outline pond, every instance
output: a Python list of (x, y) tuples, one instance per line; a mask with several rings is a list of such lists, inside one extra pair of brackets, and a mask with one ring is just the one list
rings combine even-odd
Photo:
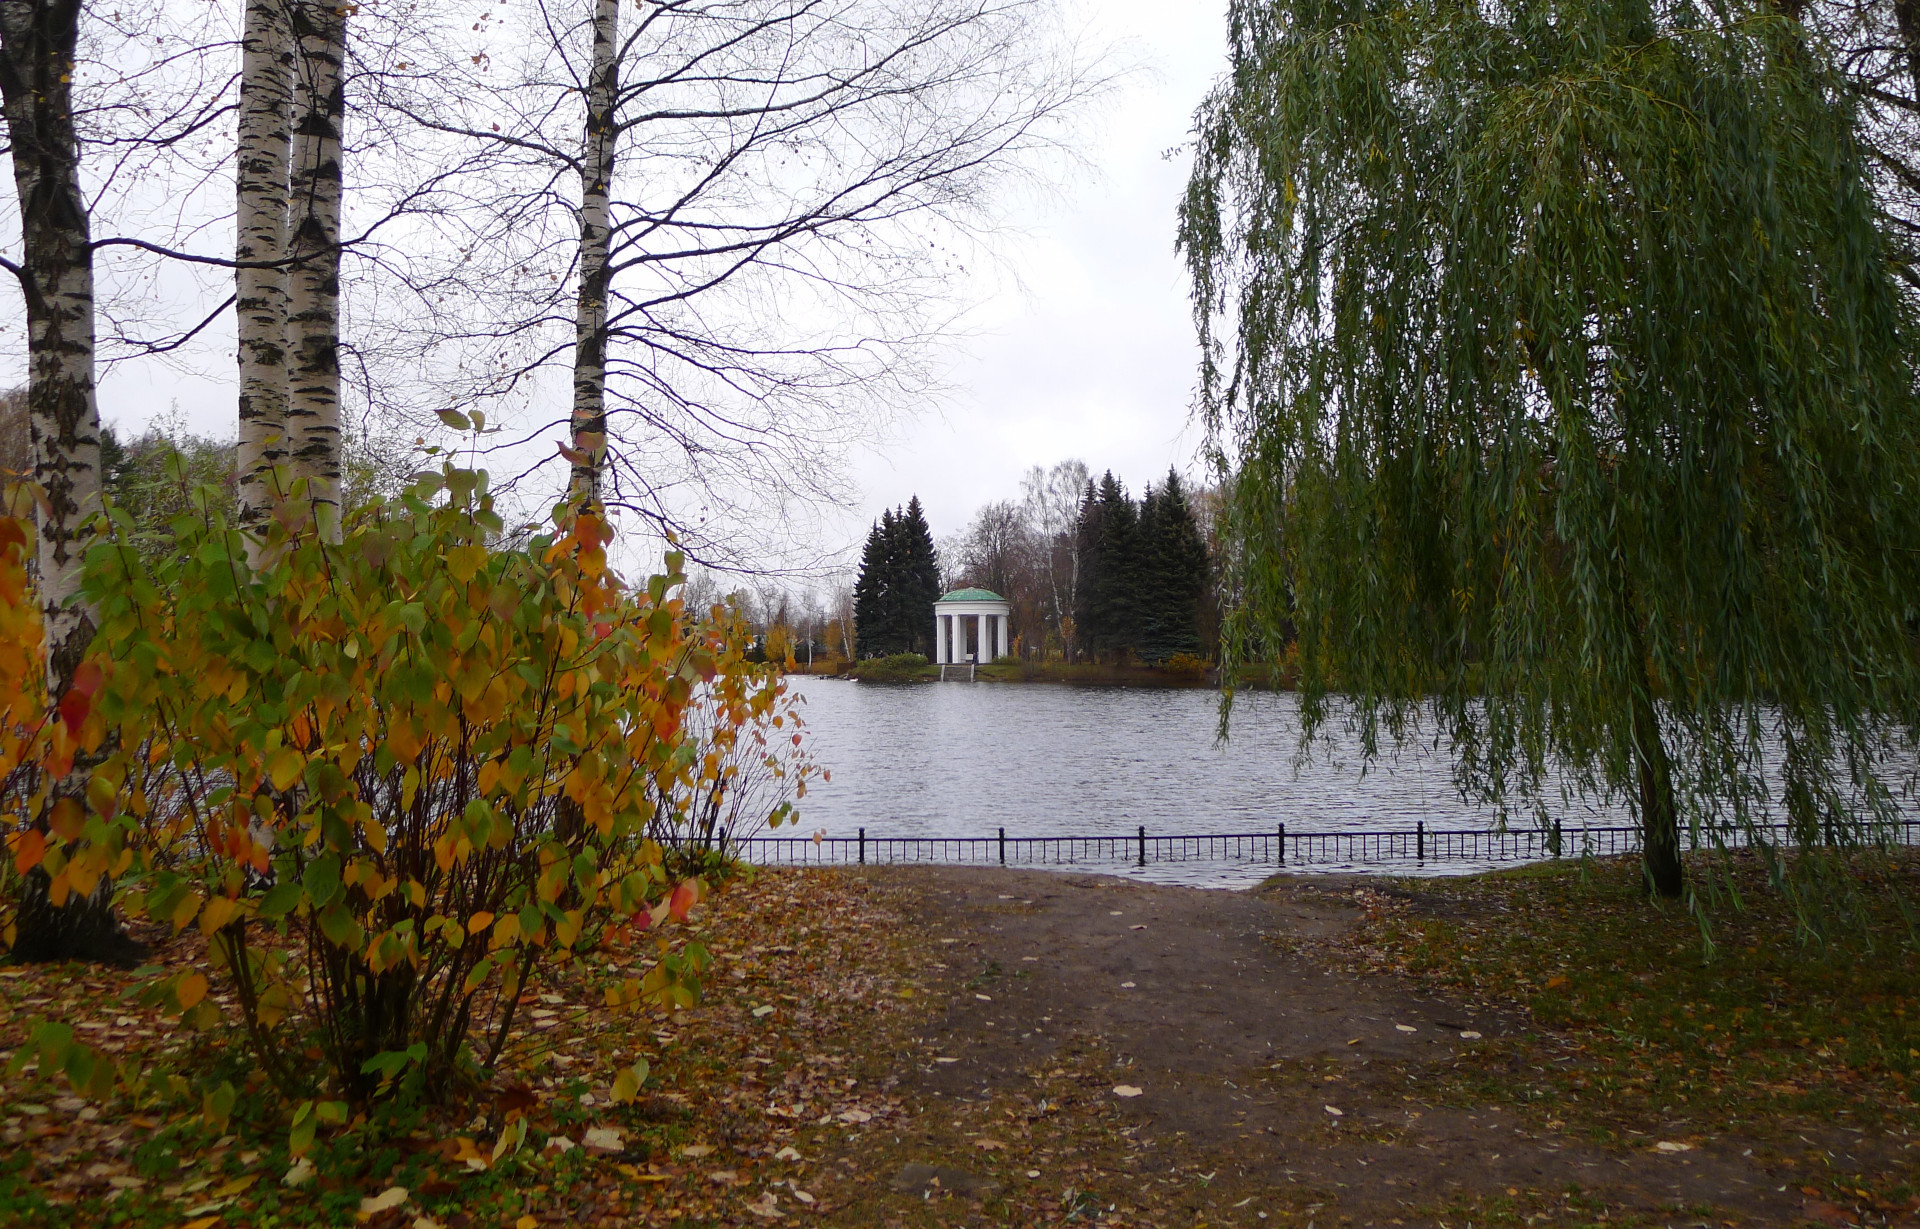
[[(1298, 701), (1292, 694), (1254, 693), (1239, 697), (1230, 740), (1216, 741), (1218, 695), (1210, 690), (978, 683), (877, 685), (795, 676), (815, 755), (833, 773), (831, 782), (811, 788), (801, 807), (797, 832), (852, 836), (863, 825), (870, 836), (993, 836), (1004, 826), (1008, 836), (1130, 835), (1143, 825), (1153, 834), (1273, 832), (1283, 822), (1294, 833), (1427, 828), (1488, 828), (1494, 820), (1492, 809), (1467, 805), (1453, 792), (1448, 757), (1419, 747), (1384, 756), (1362, 774), (1356, 741), (1335, 731), (1330, 751), (1297, 765)], [(1104, 868), (1157, 881), (1248, 887), (1274, 871), (1272, 864), (1180, 862)], [(1577, 802), (1559, 814), (1566, 828), (1630, 823), (1624, 808)], [(1449, 861), (1429, 869), (1464, 871), (1482, 864)]]

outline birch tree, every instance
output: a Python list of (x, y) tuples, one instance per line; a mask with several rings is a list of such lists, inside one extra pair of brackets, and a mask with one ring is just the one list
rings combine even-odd
[(335, 0), (292, 0), (291, 25), (295, 43), (291, 172), (290, 268), (286, 307), (290, 359), (286, 420), (294, 479), (306, 481), (306, 497), (323, 526), (338, 530), (341, 469), (341, 446), (339, 334), (342, 125), (344, 121), (347, 9)]
[(798, 509), (848, 495), (839, 459), (937, 386), (932, 359), (958, 311), (967, 260), (985, 256), (995, 190), (1060, 158), (1069, 115), (1103, 80), (1059, 30), (1045, 0), (676, 0), (621, 10), (609, 0), (545, 0), (503, 13), (448, 7), (368, 80), (370, 121), (394, 127), (387, 143), (432, 163), (402, 178), (434, 185), (434, 209), (416, 214), (419, 241), (383, 249), (382, 268), (402, 273), (416, 300), (383, 337), (381, 396), (415, 418), (478, 407), (515, 428), (487, 442), (497, 454), (563, 446), (569, 488), (676, 531), (698, 557), (764, 549), (767, 539), (725, 541), (727, 524), (790, 528)]
[(1060, 637), (1063, 651), (1071, 650), (1072, 613), (1076, 609), (1080, 569), (1078, 527), (1083, 496), (1092, 477), (1085, 462), (1071, 458), (1046, 469), (1034, 465), (1022, 478), (1022, 504), (1025, 515), (1039, 537), (1040, 562), (1046, 582), (1047, 621)]
[[(79, 0), (12, 0), (0, 6), (0, 108), (4, 109), (21, 222), (22, 258), (3, 262), (21, 285), (28, 327), (28, 415), (33, 481), (39, 487), (37, 585), (45, 624), (47, 696), (56, 704), (69, 694), (96, 627), (94, 613), (79, 597), (83, 554), (90, 523), (101, 508), (100, 431), (96, 401), (93, 249), (87, 200), (82, 191), (72, 89), (81, 6)], [(109, 908), (110, 886), (103, 878), (90, 897), (57, 904), (48, 896), (46, 874), (29, 875), (12, 954), (19, 959), (126, 958), (131, 947)], [(65, 780), (50, 783), (48, 806), (83, 794), (88, 779), (84, 759)]]
[(606, 381), (608, 298), (611, 286), (611, 194), (618, 134), (616, 111), (619, 97), (619, 0), (594, 0), (591, 34), (591, 58), (585, 89), (586, 121), (580, 163), (581, 197), (579, 229), (579, 289), (575, 318), (569, 491), (573, 498), (596, 513), (601, 507), (607, 436)]
[(246, 0), (242, 35), (236, 168), (235, 308), (238, 338), (238, 478), (242, 524), (257, 528), (285, 492), (275, 471), (288, 461), (288, 271), (287, 267), (292, 85), (296, 49), (286, 0)]

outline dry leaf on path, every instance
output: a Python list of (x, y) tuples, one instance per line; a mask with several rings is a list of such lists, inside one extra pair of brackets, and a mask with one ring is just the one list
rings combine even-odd
[(362, 1215), (369, 1216), (398, 1207), (406, 1202), (410, 1193), (406, 1187), (395, 1186), (387, 1189), (377, 1196), (366, 1197), (362, 1199), (358, 1210)]

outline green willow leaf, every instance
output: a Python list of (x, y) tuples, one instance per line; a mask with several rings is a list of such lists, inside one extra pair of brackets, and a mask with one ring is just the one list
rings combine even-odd
[(1308, 738), (1328, 719), (1353, 719), (1367, 755), (1413, 732), (1448, 743), (1466, 796), (1546, 817), (1564, 791), (1622, 797), (1640, 817), (1651, 886), (1681, 892), (1680, 845), (1780, 839), (1759, 825), (1784, 815), (1793, 845), (1870, 842), (1886, 832), (1920, 724), (1920, 416), (1915, 391), (1912, 253), (1879, 226), (1851, 103), (1822, 47), (1774, 7), (1584, 0), (1465, 6), (1433, 0), (1238, 0), (1231, 8), (1233, 72), (1204, 106), (1180, 226), (1202, 345), (1203, 412), (1226, 497), (1221, 524), (1229, 566), (1223, 678), (1245, 661), (1297, 662)]

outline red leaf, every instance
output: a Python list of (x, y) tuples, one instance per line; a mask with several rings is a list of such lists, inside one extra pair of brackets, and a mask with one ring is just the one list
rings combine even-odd
[(697, 902), (699, 895), (696, 881), (684, 881), (675, 888), (670, 901), (669, 910), (670, 917), (677, 922), (684, 922), (693, 907)]
[(97, 662), (85, 661), (77, 668), (71, 686), (72, 690), (80, 692), (90, 698), (97, 694), (104, 677), (103, 670)]
[(76, 687), (64, 694), (58, 705), (58, 714), (61, 721), (71, 730), (77, 730), (84, 722), (91, 709), (91, 696)]
[(29, 870), (40, 863), (44, 855), (45, 843), (44, 835), (37, 829), (28, 829), (12, 838), (16, 871), (23, 876)]

